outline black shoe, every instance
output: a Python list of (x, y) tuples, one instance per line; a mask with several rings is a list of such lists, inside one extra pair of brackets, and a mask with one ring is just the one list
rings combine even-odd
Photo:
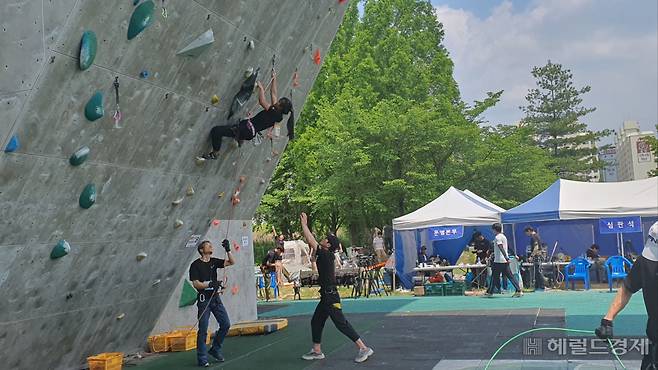
[(199, 161), (212, 160), (216, 160), (217, 158), (217, 154), (216, 156), (215, 152), (210, 152), (206, 154), (201, 155), (203, 156), (198, 156), (195, 158)]
[(225, 360), (222, 354), (218, 351), (209, 350), (208, 353), (211, 356), (218, 362), (224, 362)]

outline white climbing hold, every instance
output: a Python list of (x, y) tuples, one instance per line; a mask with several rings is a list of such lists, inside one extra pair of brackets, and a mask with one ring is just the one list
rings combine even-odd
[(162, 280), (159, 279), (155, 280), (152, 284), (152, 286), (154, 286), (158, 285), (161, 281)]
[(260, 182), (261, 184), (265, 184), (266, 180), (265, 182), (265, 179), (261, 179)]
[(197, 166), (201, 166), (206, 162), (205, 159), (198, 157), (195, 160), (195, 162)]
[(245, 70), (244, 74), (244, 77), (247, 78), (248, 78), (252, 76), (254, 71), (253, 67), (249, 67)]
[(193, 57), (195, 57), (199, 55), (211, 45), (214, 41), (214, 36), (213, 31), (214, 30), (210, 29), (205, 32), (199, 36), (182, 49), (177, 52), (177, 55), (183, 55)]
[(116, 318), (117, 320), (121, 320), (125, 317), (125, 313), (123, 313), (119, 314)]
[(148, 255), (144, 252), (140, 252), (136, 257), (137, 261), (141, 261), (145, 259), (147, 256)]
[(195, 193), (193, 188), (192, 185), (190, 185), (187, 187), (186, 194), (187, 196), (191, 196)]
[(179, 228), (184, 225), (184, 222), (181, 220), (179, 219), (175, 221), (174, 226), (175, 228)]
[(272, 158), (271, 157), (267, 157), (266, 160), (266, 162), (271, 162)]
[(176, 206), (181, 204), (184, 198), (181, 198), (177, 199), (173, 201), (172, 200), (172, 205)]
[(248, 49), (253, 50), (255, 47), (254, 41), (252, 40), (250, 40), (248, 44)]
[(218, 198), (223, 198), (225, 194), (225, 192), (221, 192), (217, 194)]

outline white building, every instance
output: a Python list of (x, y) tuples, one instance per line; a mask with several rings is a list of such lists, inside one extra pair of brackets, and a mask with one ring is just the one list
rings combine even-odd
[(655, 158), (647, 141), (643, 140), (644, 137), (650, 137), (656, 134), (651, 131), (641, 131), (638, 122), (634, 121), (624, 121), (619, 133), (616, 137), (617, 161), (617, 177), (618, 181), (628, 181), (648, 178), (648, 172), (656, 168)]
[(604, 165), (600, 172), (601, 173), (600, 180), (602, 182), (614, 182), (618, 181), (617, 172), (617, 152), (615, 146), (608, 147), (610, 148), (600, 150), (598, 155), (599, 157), (599, 161), (603, 163)]

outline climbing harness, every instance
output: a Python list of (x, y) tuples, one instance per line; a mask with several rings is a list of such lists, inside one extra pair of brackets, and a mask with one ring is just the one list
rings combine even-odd
[[(489, 366), (490, 366), (494, 359), (503, 348), (516, 339), (526, 334), (539, 331), (560, 331), (576, 333), (595, 334), (594, 331), (588, 330), (583, 330), (564, 328), (558, 328), (548, 327), (546, 328), (536, 328), (528, 330), (522, 332), (517, 334), (502, 344), (494, 353), (485, 366), (484, 370), (488, 370)], [(627, 369), (619, 357), (619, 356), (615, 350), (610, 339), (607, 339), (609, 345), (612, 353), (617, 361), (623, 369)]]
[(118, 77), (117, 75), (113, 84), (115, 91), (115, 101), (116, 103), (115, 110), (112, 117), (113, 117), (115, 125), (115, 128), (121, 128), (120, 123), (122, 118), (122, 114), (120, 109), (119, 100), (119, 88), (120, 84), (119, 83)]

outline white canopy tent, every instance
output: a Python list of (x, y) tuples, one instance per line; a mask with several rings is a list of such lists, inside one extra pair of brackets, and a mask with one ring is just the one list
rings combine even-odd
[[(501, 220), (500, 216), (503, 209), (471, 192), (466, 193), (451, 186), (447, 191), (426, 205), (406, 215), (393, 219), (395, 268), (403, 286), (410, 288), (413, 284), (411, 274), (416, 265), (418, 249), (423, 245), (427, 246), (429, 254), (438, 254), (452, 263), (456, 262), (474, 231), (480, 231), (485, 234), (491, 232), (490, 225)], [(452, 226), (464, 228), (460, 237), (450, 240), (435, 241), (430, 239), (429, 234), (430, 228)]]
[(393, 220), (393, 230), (412, 230), (437, 226), (450, 225), (473, 226), (489, 224), (500, 222), (500, 213), (505, 210), (476, 195), (469, 191), (470, 195), (463, 192), (451, 186), (446, 192), (428, 204), (406, 215), (397, 218)]

